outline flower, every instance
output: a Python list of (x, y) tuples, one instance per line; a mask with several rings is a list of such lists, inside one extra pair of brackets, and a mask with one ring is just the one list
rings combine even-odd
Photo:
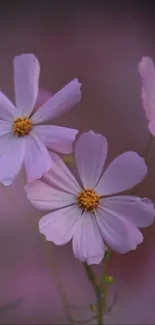
[(52, 153), (52, 157), (54, 162), (51, 170), (44, 174), (43, 178), (25, 186), (28, 198), (36, 208), (46, 210), (51, 210), (53, 211), (40, 219), (39, 224), (40, 232), (45, 235), (46, 239), (53, 242), (57, 245), (64, 245), (72, 239), (73, 250), (76, 257), (82, 261), (86, 261), (89, 264), (99, 264), (104, 256), (105, 249), (105, 245), (120, 253), (125, 253), (136, 248), (143, 240), (142, 234), (137, 227), (145, 227), (152, 224), (155, 214), (153, 202), (149, 200), (127, 195), (109, 197), (109, 196), (126, 190), (138, 184), (145, 176), (147, 172), (147, 168), (143, 159), (135, 152), (126, 152), (115, 158), (105, 171), (101, 177), (107, 154), (107, 141), (105, 137), (92, 131), (81, 134), (75, 145), (75, 158), (80, 180), (79, 184), (64, 163), (56, 154)]
[(138, 67), (139, 71), (142, 81), (142, 91), (141, 95), (145, 112), (146, 116), (146, 117), (149, 121), (149, 129), (152, 135), (155, 136), (155, 67), (153, 62), (151, 58), (147, 57), (143, 57), (140, 62)]
[(67, 154), (72, 152), (72, 144), (78, 131), (73, 129), (52, 125), (37, 125), (44, 122), (45, 122), (58, 116), (69, 109), (80, 101), (81, 97), (80, 84), (77, 79), (73, 80), (49, 99), (37, 111), (33, 113), (38, 95), (38, 87), (40, 70), (40, 66), (36, 57), (32, 54), (23, 54), (14, 58), (15, 93), (16, 105), (15, 107), (6, 96), (0, 91), (0, 178), (0, 182), (6, 185), (11, 184), (20, 171), (24, 162), (28, 182), (30, 182), (41, 177), (44, 172), (48, 171), (51, 167), (52, 159), (47, 149), (48, 148), (61, 153)]

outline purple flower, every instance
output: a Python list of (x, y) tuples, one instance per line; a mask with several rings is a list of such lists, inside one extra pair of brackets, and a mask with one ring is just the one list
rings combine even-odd
[(141, 95), (145, 112), (146, 116), (146, 117), (149, 121), (149, 129), (153, 136), (155, 136), (155, 67), (153, 62), (151, 58), (147, 57), (143, 57), (140, 62), (139, 65), (139, 72), (142, 79), (142, 93)]
[(73, 80), (62, 89), (54, 95), (33, 114), (38, 94), (40, 67), (38, 60), (33, 54), (23, 54), (14, 58), (15, 97), (16, 101), (16, 106), (14, 106), (6, 96), (0, 91), (0, 172), (0, 182), (6, 185), (11, 184), (20, 171), (23, 164), (24, 163), (26, 170), (28, 183), (29, 182), (41, 177), (44, 173), (50, 169), (52, 160), (47, 148), (52, 149), (61, 153), (67, 154), (72, 152), (72, 144), (78, 131), (77, 130), (53, 125), (38, 125), (51, 119), (55, 118), (79, 102), (81, 98), (80, 84), (77, 79)]
[(53, 242), (57, 245), (64, 245), (72, 239), (74, 255), (82, 261), (86, 261), (89, 264), (99, 264), (104, 256), (105, 248), (105, 244), (120, 253), (125, 253), (136, 248), (143, 240), (142, 234), (137, 227), (145, 227), (152, 224), (155, 214), (154, 206), (152, 201), (128, 195), (108, 197), (111, 195), (131, 188), (140, 182), (145, 176), (147, 172), (147, 168), (143, 159), (135, 152), (126, 152), (114, 159), (114, 160), (101, 176), (107, 154), (107, 141), (105, 137), (91, 131), (81, 135), (77, 141), (75, 147), (75, 158), (80, 180), (79, 184), (64, 163), (56, 154), (52, 153), (52, 157), (54, 162), (50, 171), (45, 174), (42, 181), (38, 180), (30, 184), (26, 185), (27, 196), (34, 206), (40, 209), (53, 211), (42, 218), (39, 222), (39, 228), (41, 233), (45, 235), (46, 239)]

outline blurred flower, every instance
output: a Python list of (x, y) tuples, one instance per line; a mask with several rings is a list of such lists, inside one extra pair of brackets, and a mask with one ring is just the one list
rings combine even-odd
[(139, 65), (139, 72), (142, 79), (142, 91), (141, 95), (145, 112), (146, 116), (146, 117), (149, 121), (149, 129), (153, 136), (155, 136), (155, 67), (153, 62), (151, 58), (147, 57), (143, 57), (140, 62)]
[(27, 179), (29, 182), (42, 176), (44, 172), (48, 171), (51, 167), (51, 157), (46, 147), (64, 154), (72, 153), (72, 144), (78, 131), (77, 130), (63, 127), (47, 125), (37, 125), (39, 124), (56, 117), (68, 110), (80, 101), (81, 97), (80, 84), (77, 79), (73, 80), (62, 89), (54, 95), (33, 114), (33, 110), (35, 106), (38, 93), (38, 86), (40, 70), (40, 66), (36, 57), (32, 54), (23, 54), (14, 58), (15, 89), (16, 105), (15, 107), (6, 96), (0, 91), (0, 171), (0, 181), (5, 185), (11, 184), (20, 171), (23, 161), (25, 166), (27, 174)]
[(73, 250), (76, 257), (90, 264), (99, 264), (104, 256), (105, 247), (103, 240), (110, 247), (120, 253), (125, 253), (136, 248), (143, 240), (143, 236), (137, 227), (145, 227), (153, 223), (155, 212), (152, 201), (143, 200), (137, 197), (123, 195), (125, 196), (104, 197), (133, 187), (141, 181), (147, 173), (147, 169), (143, 158), (134, 152), (126, 152), (114, 159), (101, 177), (101, 175), (107, 154), (107, 141), (105, 137), (91, 131), (81, 135), (75, 146), (75, 156), (77, 167), (81, 182), (81, 186), (76, 180), (62, 160), (56, 154), (52, 153), (53, 163), (53, 168), (43, 176), (43, 181), (39, 180), (26, 185), (27, 196), (34, 206), (40, 209), (54, 211), (46, 215), (40, 220), (39, 225), (40, 232), (45, 235), (47, 240), (53, 242), (57, 245), (62, 245), (68, 243), (73, 237)]

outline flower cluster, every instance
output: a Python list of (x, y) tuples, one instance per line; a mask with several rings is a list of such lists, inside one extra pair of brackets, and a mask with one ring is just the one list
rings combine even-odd
[[(28, 181), (25, 187), (28, 198), (36, 208), (51, 211), (39, 220), (39, 231), (46, 236), (47, 240), (59, 245), (65, 244), (72, 240), (73, 252), (78, 259), (89, 264), (99, 264), (104, 257), (107, 247), (120, 253), (125, 253), (136, 248), (143, 240), (143, 236), (139, 228), (147, 227), (153, 223), (155, 215), (154, 204), (151, 200), (121, 193), (132, 188), (143, 180), (147, 173), (147, 168), (144, 158), (132, 151), (125, 152), (114, 159), (105, 170), (104, 166), (107, 157), (108, 147), (107, 139), (102, 135), (96, 133), (91, 130), (78, 135), (78, 130), (52, 125), (44, 125), (43, 123), (55, 118), (80, 102), (81, 98), (81, 85), (76, 78), (46, 101), (40, 108), (36, 110), (36, 103), (38, 94), (40, 67), (37, 58), (32, 54), (23, 54), (14, 58), (15, 101), (16, 106), (0, 91), (0, 182), (5, 185), (11, 185), (24, 164)], [(139, 71), (142, 78), (142, 98), (151, 133), (155, 136), (155, 69), (151, 58), (143, 58), (139, 65)], [(74, 141), (75, 142), (73, 155), (75, 159), (78, 180), (72, 173), (57, 153), (72, 154)]]

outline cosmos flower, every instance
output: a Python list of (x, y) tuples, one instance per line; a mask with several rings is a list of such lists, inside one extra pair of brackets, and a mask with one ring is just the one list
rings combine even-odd
[(145, 112), (146, 118), (148, 119), (149, 123), (149, 129), (153, 136), (155, 136), (155, 67), (153, 62), (151, 58), (147, 57), (143, 57), (140, 62), (138, 68), (139, 68), (139, 72), (142, 80), (142, 91), (141, 98), (142, 96), (143, 105)]
[(48, 171), (51, 167), (52, 160), (47, 148), (54, 150), (61, 153), (67, 154), (72, 152), (72, 144), (78, 131), (77, 130), (53, 125), (42, 125), (42, 123), (57, 117), (62, 113), (68, 110), (80, 101), (81, 97), (80, 84), (77, 79), (73, 80), (44, 103), (37, 111), (33, 113), (35, 106), (38, 93), (40, 66), (36, 57), (32, 54), (23, 54), (14, 58), (15, 99), (16, 101), (16, 106), (0, 91), (0, 178), (0, 182), (6, 185), (11, 184), (20, 171), (24, 162), (27, 176), (27, 181), (30, 182), (41, 177), (44, 172)]
[(105, 137), (90, 131), (80, 136), (75, 145), (75, 159), (80, 181), (78, 182), (61, 159), (56, 154), (52, 153), (52, 157), (54, 162), (52, 169), (45, 174), (42, 180), (38, 180), (30, 184), (26, 184), (27, 197), (37, 209), (49, 210), (53, 211), (46, 215), (39, 221), (39, 228), (41, 233), (45, 235), (46, 239), (53, 242), (57, 245), (62, 245), (67, 243), (72, 239), (73, 250), (76, 257), (82, 261), (85, 261), (89, 264), (99, 264), (104, 256), (105, 245), (120, 253), (125, 253), (136, 248), (143, 240), (143, 236), (137, 227), (145, 227), (152, 224), (155, 214), (154, 205), (151, 201), (133, 196), (125, 195), (109, 196), (131, 188), (140, 182), (145, 176), (147, 172), (147, 168), (143, 159), (137, 153), (130, 151), (122, 154), (114, 159), (102, 175), (102, 171), (104, 166), (107, 155), (107, 141)]

